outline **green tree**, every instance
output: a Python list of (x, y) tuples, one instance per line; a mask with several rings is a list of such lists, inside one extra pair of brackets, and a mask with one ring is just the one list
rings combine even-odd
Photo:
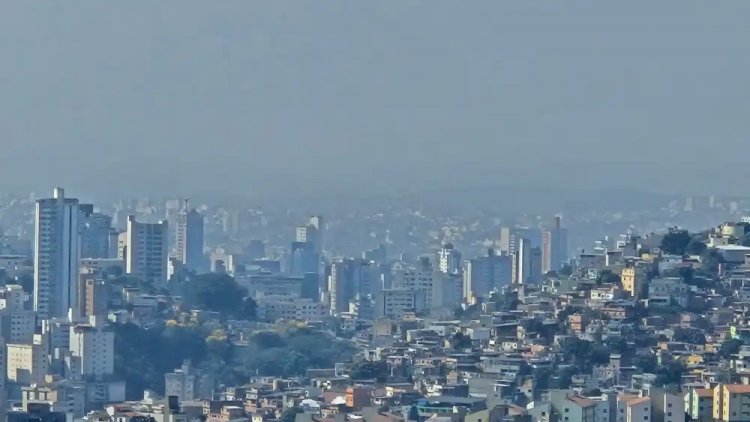
[(246, 301), (247, 292), (230, 276), (226, 274), (209, 273), (193, 276), (184, 282), (183, 288), (185, 301), (192, 307), (219, 312), (227, 316), (242, 318), (253, 317), (254, 311), (255, 307), (254, 302)]
[(283, 411), (280, 418), (279, 417), (279, 422), (295, 422), (296, 416), (298, 414), (299, 414), (303, 413), (301, 409), (298, 407), (292, 407), (294, 408), (290, 408)]
[(600, 271), (597, 276), (596, 283), (600, 285), (603, 284), (617, 284), (621, 282), (621, 277), (617, 274), (608, 269), (603, 269), (605, 270)]
[(715, 277), (717, 276), (720, 264), (724, 262), (722, 255), (715, 249), (707, 249), (701, 256), (701, 265), (700, 272), (706, 276)]
[(657, 368), (657, 357), (653, 353), (646, 351), (638, 352), (634, 358), (633, 363), (635, 367), (640, 369), (643, 373), (655, 373)]
[(450, 339), (451, 345), (454, 350), (463, 350), (472, 347), (472, 341), (470, 337), (460, 332), (456, 332)]
[(686, 245), (685, 252), (690, 255), (701, 255), (707, 248), (706, 243), (698, 236), (693, 236), (688, 244)]
[(719, 355), (725, 359), (730, 359), (732, 355), (737, 354), (744, 343), (740, 340), (736, 339), (728, 339), (723, 342), (720, 346), (719, 351)]
[(680, 384), (682, 375), (686, 370), (685, 364), (676, 360), (670, 360), (664, 365), (658, 368), (656, 372), (657, 377), (655, 383), (657, 386), (678, 385)]
[(355, 380), (375, 379), (379, 382), (385, 382), (389, 373), (389, 369), (387, 363), (384, 361), (361, 361), (354, 365), (351, 370), (350, 377)]
[(660, 249), (667, 254), (676, 255), (684, 255), (687, 247), (691, 240), (692, 239), (690, 233), (686, 230), (676, 228), (672, 228), (663, 237), (660, 245)]

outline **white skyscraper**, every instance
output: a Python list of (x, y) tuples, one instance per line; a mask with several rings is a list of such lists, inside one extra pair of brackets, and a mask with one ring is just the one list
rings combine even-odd
[(135, 216), (128, 217), (124, 254), (126, 262), (126, 272), (142, 280), (150, 282), (156, 285), (164, 285), (167, 281), (168, 253), (168, 225), (165, 220), (158, 223), (141, 223), (136, 221)]
[(532, 274), (532, 256), (531, 252), (530, 241), (525, 238), (519, 239), (517, 249), (515, 253), (516, 265), (517, 271), (516, 275), (517, 275), (515, 282), (519, 284), (523, 284), (531, 280)]
[(78, 309), (77, 300), (77, 286), (80, 251), (80, 208), (78, 199), (65, 198), (63, 188), (55, 188), (53, 198), (39, 199), (36, 204), (34, 274), (34, 308), (42, 318), (66, 316), (69, 308)]
[(436, 254), (436, 261), (439, 272), (446, 274), (451, 274), (460, 273), (462, 268), (461, 253), (450, 243), (446, 243)]
[(197, 271), (202, 269), (204, 258), (203, 252), (204, 240), (204, 221), (203, 216), (194, 209), (189, 209), (186, 201), (185, 205), (176, 216), (175, 247), (175, 257), (189, 270)]

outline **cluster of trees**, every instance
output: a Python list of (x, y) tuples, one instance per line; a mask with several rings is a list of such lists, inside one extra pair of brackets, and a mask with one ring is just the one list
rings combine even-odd
[(193, 308), (202, 309), (219, 312), (228, 317), (246, 320), (254, 320), (256, 316), (256, 302), (248, 296), (247, 291), (236, 282), (234, 278), (226, 274), (208, 273), (189, 277), (180, 283), (179, 289), (187, 305)]
[(200, 364), (207, 356), (207, 349), (206, 342), (199, 330), (189, 327), (159, 325), (146, 330), (134, 324), (115, 324), (114, 328), (115, 332), (115, 371), (117, 375), (126, 381), (127, 395), (128, 399), (137, 399), (141, 397), (145, 389), (164, 391), (164, 374), (173, 370), (181, 365), (185, 359), (190, 359), (193, 363)]
[(608, 269), (603, 269), (605, 270), (600, 271), (596, 278), (596, 282), (598, 285), (605, 284), (615, 284), (621, 282), (621, 277), (617, 274)]
[(706, 251), (706, 244), (707, 232), (692, 234), (685, 229), (672, 228), (664, 236), (660, 244), (660, 249), (667, 254), (678, 255), (700, 255)]
[(351, 370), (351, 377), (355, 380), (367, 380), (374, 379), (380, 382), (385, 382), (389, 374), (388, 364), (383, 361), (361, 361), (354, 365)]
[(590, 372), (594, 365), (601, 365), (609, 362), (610, 352), (608, 348), (601, 344), (597, 344), (590, 341), (580, 339), (576, 337), (569, 337), (564, 340), (561, 345), (561, 351), (563, 354), (565, 362), (570, 363), (583, 372)]
[(127, 399), (139, 399), (145, 389), (164, 392), (164, 374), (178, 368), (187, 358), (198, 368), (214, 376), (216, 381), (223, 384), (244, 383), (253, 375), (282, 375), (286, 376), (303, 375), (306, 370), (312, 368), (332, 368), (335, 363), (347, 361), (355, 351), (350, 343), (331, 338), (321, 333), (305, 328), (291, 328), (276, 332), (260, 332), (251, 337), (247, 345), (238, 346), (232, 343), (223, 330), (199, 326), (161, 325), (147, 329), (131, 324), (115, 324), (115, 373), (127, 382)]
[[(707, 231), (692, 234), (683, 229), (672, 228), (664, 236), (660, 244), (660, 249), (667, 254), (680, 255), (696, 255), (700, 256), (701, 264), (700, 274), (710, 277), (714, 277), (718, 271), (719, 264), (723, 262), (721, 255), (714, 249), (709, 249), (706, 244), (708, 233)], [(750, 231), (745, 235), (750, 246)], [(687, 275), (692, 279), (693, 273), (688, 274), (681, 274), (684, 279)], [(744, 244), (744, 237), (741, 242)]]
[(305, 328), (295, 328), (278, 333), (274, 332), (261, 332), (250, 338), (249, 345), (235, 351), (234, 362), (239, 365), (242, 372), (248, 374), (293, 376), (298, 375), (303, 375), (308, 368), (333, 368), (335, 363), (349, 361), (355, 349), (349, 342), (330, 338), (318, 332)]

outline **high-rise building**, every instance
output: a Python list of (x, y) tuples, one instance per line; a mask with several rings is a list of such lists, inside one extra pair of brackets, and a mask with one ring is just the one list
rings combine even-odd
[(512, 256), (505, 254), (497, 255), (493, 249), (489, 249), (486, 256), (477, 257), (464, 263), (464, 297), (470, 300), (479, 297), (487, 298), (490, 292), (497, 288), (510, 284), (512, 281)]
[(39, 199), (36, 204), (35, 234), (34, 279), (34, 310), (43, 318), (54, 316), (66, 316), (69, 309), (77, 309), (77, 287), (80, 245), (80, 208), (78, 199), (65, 198), (63, 188), (56, 188), (52, 198)]
[(331, 264), (331, 271), (328, 289), (330, 297), (330, 308), (332, 314), (337, 314), (348, 311), (350, 301), (355, 298), (357, 294), (370, 294), (376, 290), (374, 285), (376, 281), (374, 276), (375, 272), (373, 267), (368, 260), (346, 258), (335, 261)]
[(567, 229), (561, 227), (561, 218), (556, 216), (551, 227), (547, 230), (543, 232), (542, 245), (542, 272), (546, 273), (550, 271), (558, 271), (568, 260), (568, 238)]
[(81, 324), (75, 325), (70, 328), (70, 351), (72, 356), (80, 360), (80, 365), (75, 365), (81, 369), (79, 374), (85, 377), (90, 376), (106, 376), (114, 374), (114, 332), (108, 327), (101, 324), (98, 319), (94, 317), (89, 319), (94, 323), (88, 324)]
[(107, 312), (107, 286), (97, 273), (81, 273), (80, 280), (79, 302), (81, 306), (80, 315), (84, 317), (99, 316), (105, 316)]
[(191, 366), (190, 361), (185, 361), (182, 366), (171, 373), (165, 374), (165, 396), (168, 397), (173, 396), (178, 397), (180, 402), (193, 400), (197, 398), (196, 395), (197, 378), (194, 370)]
[(517, 251), (520, 239), (527, 239), (531, 247), (540, 246), (542, 241), (542, 233), (538, 228), (528, 227), (501, 227), (500, 242), (500, 250), (501, 254), (513, 255)]
[(199, 271), (203, 270), (204, 255), (203, 251), (204, 243), (204, 221), (203, 216), (194, 209), (189, 209), (186, 202), (184, 207), (180, 210), (176, 217), (175, 246), (175, 257), (181, 261), (185, 269), (192, 271)]
[(392, 289), (410, 290), (422, 292), (420, 296), (426, 302), (419, 308), (430, 309), (432, 306), (433, 288), (435, 275), (434, 267), (430, 262), (428, 257), (422, 256), (416, 266), (406, 268), (399, 272), (394, 278), (392, 285)]
[(377, 264), (385, 264), (387, 261), (387, 253), (386, 246), (382, 243), (376, 248), (364, 251), (362, 255), (363, 259), (373, 262)]
[(307, 273), (319, 273), (320, 259), (318, 252), (316, 252), (314, 244), (310, 242), (293, 242), (291, 248), (289, 272), (294, 275), (303, 275)]
[(523, 284), (531, 281), (532, 271), (532, 260), (530, 242), (528, 239), (522, 238), (519, 240), (517, 250), (515, 251), (516, 267), (517, 268), (515, 282), (519, 284)]
[(323, 248), (323, 237), (324, 225), (323, 218), (319, 216), (312, 216), (306, 225), (298, 226), (296, 230), (296, 242), (308, 242), (314, 245), (316, 252), (321, 252)]
[(436, 259), (438, 271), (445, 274), (453, 274), (460, 273), (462, 268), (461, 253), (450, 243), (446, 243), (436, 254)]
[(168, 223), (164, 220), (158, 223), (141, 223), (136, 221), (135, 216), (130, 215), (128, 219), (124, 251), (127, 273), (142, 280), (161, 286), (167, 282), (168, 252)]
[(23, 288), (19, 285), (7, 285), (0, 288), (0, 335), (7, 343), (30, 343), (35, 332), (36, 324), (36, 312), (24, 309), (25, 295)]
[(87, 204), (81, 204), (81, 258), (108, 258), (110, 255), (109, 246), (110, 248), (110, 233), (112, 229), (112, 217), (93, 211), (93, 205)]
[(42, 383), (49, 371), (48, 355), (49, 355), (47, 335), (41, 334), (34, 334), (32, 344), (7, 344), (7, 380), (14, 383), (23, 384)]

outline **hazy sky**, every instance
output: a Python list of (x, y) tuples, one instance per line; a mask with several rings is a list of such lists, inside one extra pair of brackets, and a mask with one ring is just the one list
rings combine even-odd
[(286, 1), (17, 1), (2, 1), (0, 13), (0, 188), (17, 192), (65, 184), (70, 190), (193, 194), (216, 189), (235, 193), (315, 187), (380, 191), (406, 187), (460, 186), (487, 183), (598, 187), (653, 183), (660, 190), (744, 190), (750, 175), (750, 1), (502, 1), (498, 0)]

